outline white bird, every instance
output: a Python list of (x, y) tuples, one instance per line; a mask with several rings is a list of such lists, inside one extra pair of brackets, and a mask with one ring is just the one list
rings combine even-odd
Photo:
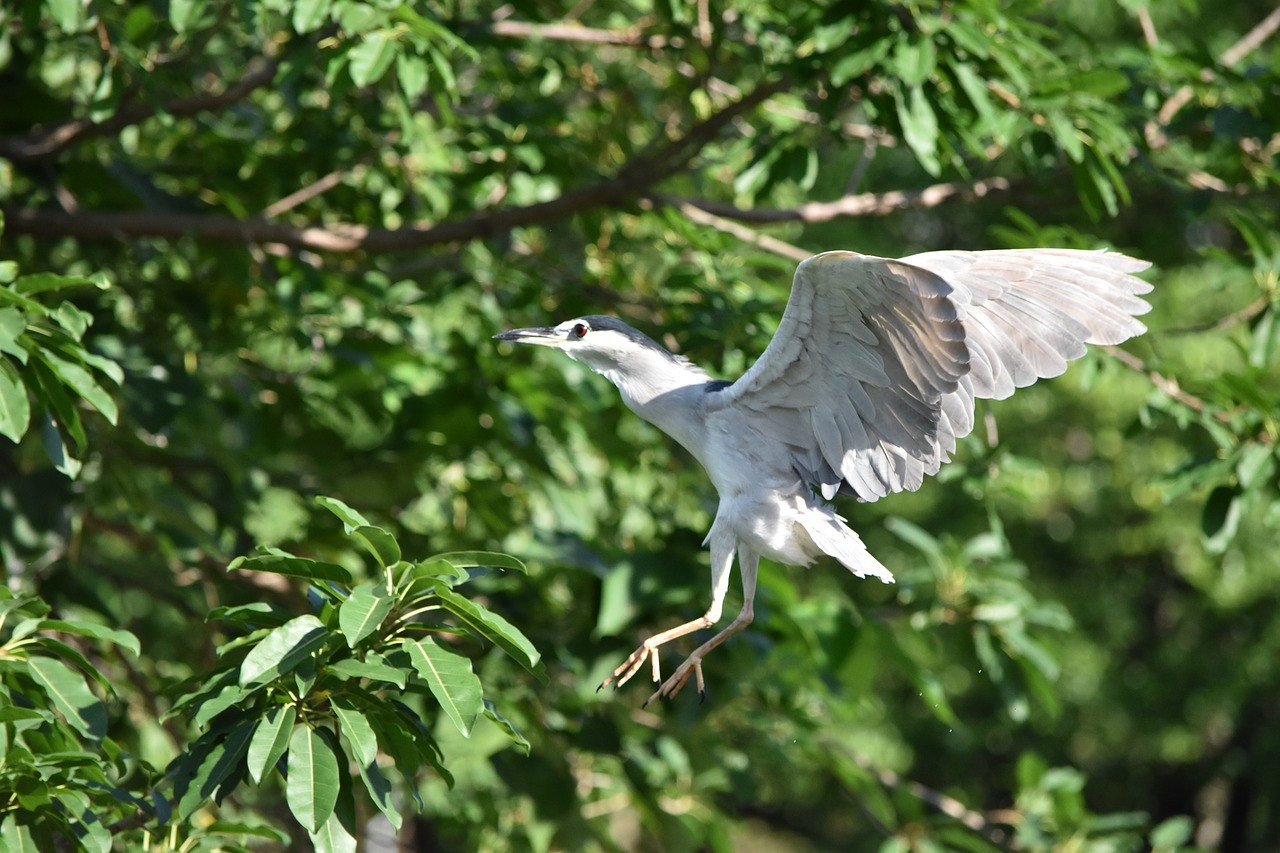
[[(817, 254), (798, 265), (785, 313), (764, 355), (736, 382), (719, 381), (623, 322), (607, 316), (582, 316), (551, 327), (512, 330), (495, 339), (555, 347), (609, 379), (630, 409), (674, 438), (701, 463), (720, 497), (718, 509), (705, 542), (711, 550), (712, 601), (704, 616), (650, 637), (600, 686), (626, 683), (649, 659), (657, 689), (650, 699), (673, 696), (695, 673), (700, 694), (705, 693), (702, 662), (707, 653), (752, 622), (759, 558), (805, 567), (826, 553), (859, 577), (894, 578), (827, 502), (839, 494), (870, 502), (897, 491), (918, 489), (974, 427), (974, 398), (1002, 399), (1041, 378), (1057, 376), (1091, 344), (1117, 344), (1146, 331), (1135, 317), (1151, 309), (1140, 297), (1152, 287), (1132, 275), (1150, 264), (1117, 253), (1059, 249), (930, 252), (894, 260), (841, 251)], [(735, 620), (695, 650), (666, 681), (662, 681), (657, 648), (670, 641), (719, 622), (736, 552), (745, 602)]]

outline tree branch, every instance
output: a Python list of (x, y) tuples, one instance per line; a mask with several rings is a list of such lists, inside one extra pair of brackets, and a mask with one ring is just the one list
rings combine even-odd
[(573, 190), (551, 200), (522, 207), (483, 211), (461, 220), (388, 229), (341, 223), (327, 226), (296, 226), (270, 222), (262, 218), (238, 219), (224, 215), (159, 211), (113, 212), (82, 211), (73, 215), (56, 211), (14, 208), (4, 210), (7, 231), (44, 236), (71, 236), (81, 239), (121, 239), (143, 237), (179, 238), (185, 235), (211, 242), (250, 244), (277, 244), (297, 249), (333, 252), (406, 250), (496, 236), (521, 226), (558, 220), (594, 207), (617, 207), (682, 169), (707, 144), (731, 122), (785, 86), (781, 80), (760, 84), (754, 91), (695, 125), (683, 136), (658, 147), (654, 152), (637, 156), (614, 177)]
[(646, 35), (638, 29), (622, 30), (608, 30), (587, 27), (579, 24), (554, 23), (550, 24), (538, 24), (519, 21), (501, 20), (486, 24), (476, 25), (478, 29), (486, 30), (495, 36), (521, 38), (537, 38), (550, 40), (657, 49), (669, 46), (678, 48), (683, 46), (683, 41), (656, 35)]
[(969, 199), (983, 197), (992, 192), (1006, 191), (1012, 186), (1007, 179), (997, 177), (968, 183), (960, 182), (936, 184), (920, 190), (853, 194), (828, 202), (815, 202), (788, 209), (743, 209), (727, 203), (693, 199), (663, 199), (677, 205), (686, 204), (715, 215), (744, 222), (765, 223), (791, 222), (818, 223), (841, 217), (880, 216), (908, 208), (931, 208), (953, 198)]
[(691, 203), (673, 199), (660, 198), (658, 200), (676, 207), (690, 221), (727, 233), (743, 241), (773, 253), (799, 262), (808, 258), (812, 253), (799, 247), (707, 211)]
[[(1265, 43), (1280, 27), (1280, 5), (1239, 40), (1221, 54), (1218, 59), (1219, 64), (1230, 68)], [(1169, 141), (1162, 129), (1169, 125), (1178, 112), (1192, 100), (1194, 93), (1192, 86), (1186, 85), (1179, 89), (1164, 102), (1158, 112), (1155, 120), (1147, 123), (1143, 131), (1150, 148), (1161, 148)], [(1207, 68), (1201, 71), (1201, 80), (1206, 83), (1212, 82), (1216, 76), (1212, 70)], [(1150, 38), (1155, 37), (1153, 29)]]
[(86, 139), (112, 135), (129, 126), (136, 125), (162, 112), (177, 117), (188, 117), (203, 112), (217, 109), (242, 99), (254, 90), (272, 82), (278, 70), (278, 62), (270, 60), (219, 93), (202, 95), (174, 101), (164, 105), (136, 104), (124, 105), (113, 115), (101, 121), (81, 118), (50, 126), (40, 126), (21, 136), (0, 138), (0, 156), (16, 162), (32, 162), (51, 157)]

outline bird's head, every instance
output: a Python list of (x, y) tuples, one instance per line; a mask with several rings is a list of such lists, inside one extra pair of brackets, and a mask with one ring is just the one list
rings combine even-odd
[(495, 340), (552, 347), (606, 375), (626, 372), (647, 363), (655, 356), (678, 361), (676, 357), (651, 338), (616, 318), (602, 315), (590, 315), (567, 320), (553, 327), (539, 327), (510, 330), (494, 336)]

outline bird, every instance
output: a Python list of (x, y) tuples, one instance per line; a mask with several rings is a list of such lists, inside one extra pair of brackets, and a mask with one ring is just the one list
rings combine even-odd
[[(805, 567), (827, 554), (856, 575), (893, 583), (893, 576), (830, 503), (839, 495), (869, 502), (903, 490), (916, 490), (949, 459), (959, 440), (973, 430), (975, 399), (1003, 399), (1038, 379), (1057, 376), (1091, 344), (1116, 345), (1147, 331), (1137, 318), (1151, 309), (1142, 297), (1153, 286), (1135, 275), (1150, 264), (1114, 251), (1037, 248), (975, 251), (942, 250), (891, 259), (845, 251), (828, 251), (799, 262), (783, 316), (766, 350), (736, 382), (719, 379), (619, 319), (603, 315), (578, 316), (551, 327), (513, 329), (493, 336), (496, 340), (554, 348), (594, 370), (615, 385), (627, 407), (683, 446), (702, 465), (720, 500), (704, 544), (711, 553), (711, 603), (702, 616), (647, 638), (600, 686), (623, 686), (649, 661), (656, 690), (644, 704), (675, 696), (693, 674), (700, 698), (706, 694), (702, 663), (707, 654), (752, 623), (760, 558)], [(744, 601), (735, 619), (692, 652), (665, 682), (657, 650), (672, 640), (719, 624), (736, 555)]]

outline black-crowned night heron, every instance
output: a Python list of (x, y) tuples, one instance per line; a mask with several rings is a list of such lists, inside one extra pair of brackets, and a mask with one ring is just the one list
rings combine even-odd
[[(648, 638), (603, 684), (624, 684), (650, 659), (657, 690), (650, 699), (673, 696), (693, 673), (702, 694), (704, 655), (752, 622), (759, 558), (805, 567), (823, 553), (834, 557), (857, 576), (894, 580), (827, 502), (839, 494), (870, 502), (896, 491), (918, 489), (926, 475), (934, 474), (974, 424), (974, 398), (1002, 399), (1039, 378), (1057, 376), (1085, 352), (1085, 343), (1118, 344), (1146, 330), (1135, 318), (1151, 307), (1138, 296), (1152, 287), (1131, 275), (1149, 264), (1117, 253), (1051, 249), (971, 252), (942, 251), (893, 260), (845, 252), (827, 252), (803, 261), (796, 272), (788, 305), (771, 343), (756, 363), (736, 382), (719, 381), (618, 319), (585, 315), (548, 328), (515, 329), (495, 336), (499, 340), (554, 347), (606, 377), (618, 388), (627, 407), (677, 440), (703, 465), (721, 499), (705, 543), (711, 550), (712, 598), (704, 616)], [(745, 603), (733, 622), (695, 650), (664, 683), (657, 650), (662, 644), (719, 622), (736, 551)]]

